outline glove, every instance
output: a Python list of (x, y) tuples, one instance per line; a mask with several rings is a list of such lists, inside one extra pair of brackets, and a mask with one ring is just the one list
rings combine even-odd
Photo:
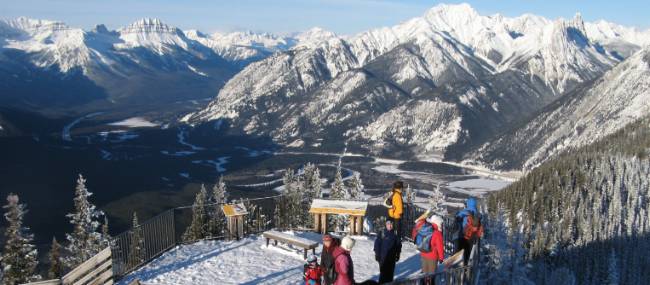
[(400, 256), (398, 255), (396, 255), (395, 261), (398, 262), (400, 260)]
[(375, 255), (375, 259), (378, 263), (380, 260), (380, 256), (379, 255)]

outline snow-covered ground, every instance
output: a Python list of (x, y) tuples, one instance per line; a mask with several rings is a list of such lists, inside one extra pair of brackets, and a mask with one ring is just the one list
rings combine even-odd
[(159, 125), (157, 124), (149, 121), (143, 118), (139, 117), (132, 117), (134, 118), (129, 118), (124, 120), (108, 124), (114, 126), (120, 126), (132, 128), (149, 127), (156, 127)]
[[(267, 249), (264, 237), (253, 236), (237, 241), (203, 241), (192, 244), (179, 246), (164, 254), (147, 265), (124, 278), (118, 284), (126, 285), (137, 277), (145, 284), (184, 285), (217, 284), (304, 284), (302, 273), (304, 263), (301, 251), (288, 248), (277, 248), (271, 244)], [(351, 253), (354, 265), (355, 280), (358, 282), (370, 279), (378, 280), (379, 269), (372, 252), (374, 237), (355, 236), (356, 244)], [(404, 241), (401, 257), (396, 269), (396, 277), (405, 277), (417, 274), (420, 270), (420, 257), (414, 244)], [(320, 242), (321, 236), (315, 233), (288, 232), (301, 237)], [(320, 246), (315, 253), (320, 257)]]

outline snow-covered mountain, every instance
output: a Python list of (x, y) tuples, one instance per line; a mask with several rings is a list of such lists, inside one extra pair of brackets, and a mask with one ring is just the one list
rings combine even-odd
[[(275, 52), (287, 50), (300, 43), (309, 44), (319, 42), (328, 32), (321, 30), (292, 37), (281, 37), (265, 33), (238, 32), (208, 36), (193, 30), (187, 31), (168, 25), (157, 19), (145, 18), (113, 31), (101, 24), (88, 31), (68, 26), (62, 22), (24, 18), (0, 21), (0, 80), (6, 84), (0, 85), (3, 92), (10, 95), (0, 99), (0, 103), (12, 105), (36, 107), (75, 106), (93, 101), (99, 109), (107, 103), (96, 103), (98, 99), (113, 104), (127, 103), (148, 104), (152, 102), (170, 102), (212, 97), (227, 80), (249, 63), (266, 58)], [(78, 90), (75, 96), (67, 95), (70, 90)], [(45, 94), (44, 89), (53, 89), (58, 91)]]
[[(233, 127), (249, 134), (269, 136), (279, 143), (296, 147), (316, 147), (348, 145), (379, 153), (398, 155), (397, 151), (410, 154), (457, 152), (481, 143), (585, 83), (596, 79), (617, 64), (625, 54), (617, 50), (611, 50), (591, 39), (580, 15), (570, 20), (560, 19), (552, 21), (532, 14), (509, 19), (499, 15), (481, 16), (468, 4), (435, 6), (423, 15), (395, 26), (372, 30), (350, 37), (329, 37), (317, 45), (291, 49), (250, 65), (231, 79), (204, 110), (187, 115), (182, 120), (194, 124), (221, 119), (228, 120)], [(627, 42), (627, 37), (609, 35), (618, 41)]]
[(595, 81), (566, 95), (548, 106), (533, 118), (495, 140), (487, 143), (467, 156), (473, 158), (494, 168), (509, 169), (531, 169), (553, 156), (570, 148), (575, 148), (589, 144), (624, 127), (624, 126), (650, 114), (650, 47), (637, 52)]

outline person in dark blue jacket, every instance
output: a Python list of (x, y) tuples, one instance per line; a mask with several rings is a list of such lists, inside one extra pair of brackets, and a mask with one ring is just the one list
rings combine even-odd
[(396, 234), (393, 228), (394, 226), (391, 220), (386, 220), (386, 228), (379, 233), (375, 241), (374, 246), (375, 259), (379, 263), (380, 271), (379, 284), (387, 283), (393, 281), (396, 262), (399, 260), (401, 251), (401, 243), (400, 239)]

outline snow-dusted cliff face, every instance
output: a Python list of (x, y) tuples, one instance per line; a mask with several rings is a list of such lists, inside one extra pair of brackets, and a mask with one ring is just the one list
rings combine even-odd
[[(612, 42), (626, 43), (626, 49), (637, 50), (645, 34), (639, 32), (637, 37), (617, 33), (595, 33), (593, 27), (597, 24), (585, 24), (580, 15), (570, 20), (559, 19), (554, 21), (532, 15), (508, 18), (499, 15), (481, 16), (467, 4), (436, 6), (422, 16), (395, 26), (372, 30), (350, 37), (325, 36), (317, 45), (298, 45), (291, 49), (250, 65), (230, 80), (205, 109), (185, 116), (182, 121), (196, 124), (225, 118), (235, 128), (250, 134), (269, 136), (281, 144), (303, 147), (346, 144), (380, 153), (393, 153), (397, 150), (419, 154), (424, 153), (456, 151), (481, 143), (585, 83), (597, 78), (617, 64), (627, 54), (617, 45), (603, 45)], [(589, 37), (590, 33), (599, 35), (596, 40)]]
[(586, 145), (612, 133), (630, 123), (650, 114), (650, 49), (647, 48), (639, 51), (595, 81), (575, 91), (550, 105), (529, 121), (499, 138), (484, 145), (468, 156), (495, 168), (512, 169), (522, 168), (531, 169), (553, 156), (570, 148)]

